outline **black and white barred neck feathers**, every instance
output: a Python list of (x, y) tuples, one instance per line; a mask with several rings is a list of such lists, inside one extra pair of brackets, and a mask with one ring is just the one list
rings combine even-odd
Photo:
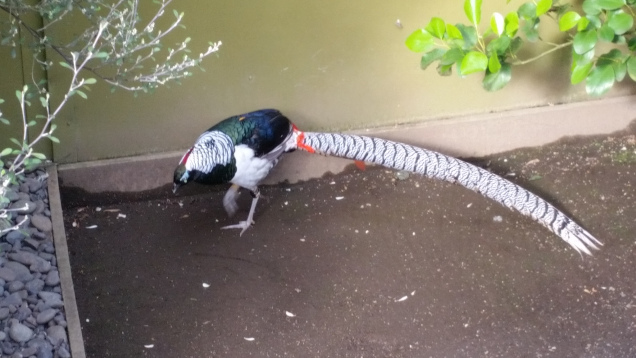
[(231, 138), (227, 135), (219, 131), (210, 131), (201, 134), (193, 146), (183, 157), (180, 163), (183, 164), (188, 171), (195, 170), (205, 173), (210, 173), (216, 165), (225, 165), (231, 162), (234, 154), (234, 144)]
[(421, 174), (429, 177), (463, 185), (509, 208), (517, 210), (523, 214), (531, 217), (563, 239), (577, 251), (591, 254), (589, 248), (598, 249), (597, 245), (602, 245), (597, 239), (567, 216), (545, 200), (511, 182), (488, 171), (457, 159), (432, 151), (404, 144), (376, 138), (355, 135), (302, 132), (295, 130), (294, 137), (298, 148), (311, 152), (369, 162), (400, 170), (405, 170)]

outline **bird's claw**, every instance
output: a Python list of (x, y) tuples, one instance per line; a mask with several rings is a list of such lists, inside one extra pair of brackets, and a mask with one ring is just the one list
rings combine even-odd
[(249, 225), (247, 221), (240, 221), (238, 224), (230, 225), (222, 227), (221, 229), (242, 229), (239, 235), (240, 236), (252, 225), (256, 222), (252, 221)]

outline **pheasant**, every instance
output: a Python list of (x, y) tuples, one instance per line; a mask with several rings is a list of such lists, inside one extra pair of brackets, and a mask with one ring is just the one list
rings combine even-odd
[(258, 185), (268, 174), (284, 153), (299, 149), (312, 153), (345, 158), (378, 164), (390, 168), (418, 173), (427, 177), (459, 184), (535, 220), (561, 238), (578, 252), (591, 255), (590, 249), (598, 249), (602, 243), (561, 211), (540, 197), (513, 183), (486, 170), (455, 158), (436, 152), (405, 144), (377, 138), (347, 134), (302, 132), (287, 118), (276, 109), (264, 109), (225, 119), (203, 133), (181, 159), (174, 173), (174, 193), (181, 186), (193, 181), (205, 184), (232, 183), (223, 200), (224, 208), (231, 217), (238, 208), (236, 203), (239, 187), (248, 188), (253, 198), (247, 219), (236, 224), (223, 227), (223, 229), (239, 228), (241, 236), (253, 223), (254, 212), (260, 195)]

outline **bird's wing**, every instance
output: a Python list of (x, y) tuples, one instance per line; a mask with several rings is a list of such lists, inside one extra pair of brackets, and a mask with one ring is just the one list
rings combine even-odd
[(185, 165), (188, 170), (196, 169), (202, 172), (207, 173), (211, 172), (216, 165), (227, 165), (232, 161), (234, 150), (234, 145), (232, 139), (225, 134), (219, 131), (210, 131), (202, 134), (197, 140), (193, 148)]

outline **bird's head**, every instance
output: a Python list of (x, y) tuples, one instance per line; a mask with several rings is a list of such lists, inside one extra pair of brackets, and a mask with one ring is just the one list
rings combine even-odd
[(178, 188), (190, 182), (193, 178), (191, 171), (186, 168), (186, 163), (190, 154), (192, 150), (191, 148), (182, 158), (179, 164), (176, 168), (174, 172), (173, 183), (173, 193), (177, 192)]

